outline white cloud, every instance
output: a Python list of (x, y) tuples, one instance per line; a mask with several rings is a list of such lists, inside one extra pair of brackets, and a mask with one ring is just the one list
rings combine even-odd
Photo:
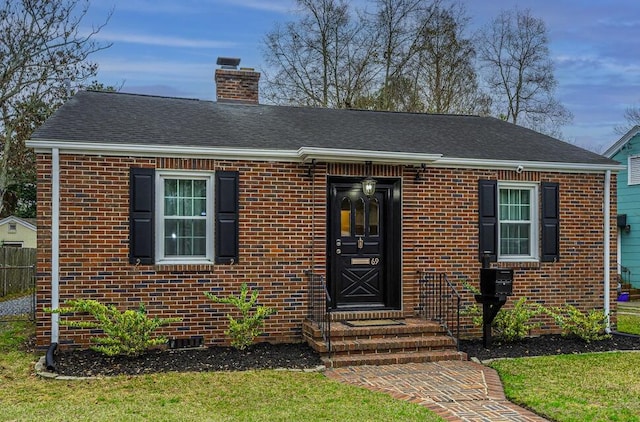
[(221, 2), (229, 5), (251, 9), (258, 10), (281, 13), (288, 13), (294, 10), (296, 6), (294, 1), (290, 0), (221, 0)]
[(108, 10), (113, 8), (116, 13), (123, 12), (161, 13), (170, 14), (174, 14), (195, 13), (193, 5), (186, 1), (166, 0), (128, 0), (124, 1), (120, 0), (93, 0), (90, 6)]
[(232, 48), (238, 45), (237, 43), (229, 41), (203, 40), (178, 37), (171, 37), (156, 35), (125, 33), (112, 32), (104, 30), (95, 35), (95, 39), (110, 42), (120, 42), (132, 44), (137, 44), (161, 46), (171, 47), (192, 48)]
[(635, 79), (640, 72), (640, 62), (628, 61), (621, 63), (620, 61), (596, 55), (570, 55), (566, 54), (555, 56), (553, 59), (558, 67), (567, 67), (572, 69), (579, 68), (583, 69), (584, 74), (574, 74), (573, 77), (579, 80), (584, 78), (584, 76), (595, 77), (593, 76), (607, 77), (613, 74), (620, 83), (624, 82), (627, 77)]
[(180, 79), (189, 79), (207, 73), (213, 73), (214, 63), (188, 63), (176, 61), (154, 60), (128, 60), (116, 58), (117, 59), (101, 59), (99, 62), (99, 72), (119, 74), (123, 76), (130, 74), (140, 74), (147, 75), (147, 78), (151, 77), (156, 78), (159, 76)]

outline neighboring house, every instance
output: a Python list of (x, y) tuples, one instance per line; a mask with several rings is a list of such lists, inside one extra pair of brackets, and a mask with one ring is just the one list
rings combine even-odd
[(618, 174), (617, 198), (618, 226), (618, 241), (617, 256), (618, 270), (624, 282), (629, 284), (636, 289), (640, 288), (640, 126), (635, 126), (607, 150), (603, 155), (621, 163), (624, 167)]
[[(259, 302), (278, 309), (266, 322), (263, 341), (300, 341), (311, 298), (309, 274), (326, 277), (334, 321), (344, 314), (351, 318), (401, 318), (415, 315), (419, 307), (419, 280), (422, 271), (444, 272), (463, 295), (464, 306), (475, 302), (462, 283), (478, 284), (482, 253), (487, 252), (494, 266), (515, 269), (514, 299), (524, 296), (546, 306), (575, 305), (584, 310), (599, 308), (615, 313), (615, 194), (617, 162), (533, 131), (490, 117), (421, 114), (258, 105), (258, 73), (250, 70), (217, 69), (217, 102), (105, 92), (79, 92), (42, 125), (27, 143), (37, 154), (38, 186), (38, 346), (59, 342), (88, 345), (89, 331), (58, 327), (57, 316), (41, 311), (75, 297), (94, 298), (126, 310), (143, 302), (151, 315), (181, 316), (184, 320), (163, 329), (165, 334), (178, 337), (202, 336), (205, 344), (225, 343), (226, 310), (204, 298), (205, 290), (220, 295), (236, 294), (244, 281), (260, 291)], [(478, 334), (467, 319), (462, 328), (464, 333)], [(550, 321), (540, 332), (557, 330)]]
[(36, 219), (25, 219), (13, 216), (10, 216), (0, 220), (0, 247), (13, 247), (36, 248), (37, 244), (37, 234)]

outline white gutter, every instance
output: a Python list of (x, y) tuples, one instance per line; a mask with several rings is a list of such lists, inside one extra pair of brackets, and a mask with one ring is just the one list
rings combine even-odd
[(495, 169), (516, 170), (520, 165), (523, 168), (518, 171), (552, 171), (556, 172), (569, 171), (592, 172), (613, 171), (621, 171), (626, 167), (619, 164), (593, 164), (562, 162), (525, 161), (511, 160), (476, 159), (466, 158), (444, 157), (431, 164), (432, 167), (447, 167), (483, 169)]
[(610, 195), (611, 171), (607, 170), (605, 173), (604, 190), (604, 312), (606, 320), (606, 332), (611, 333), (610, 316), (610, 238)]
[[(59, 241), (60, 189), (60, 152), (58, 148), (52, 148), (52, 166), (51, 173), (52, 179), (51, 194), (52, 198), (51, 207), (51, 300), (51, 308), (56, 310), (59, 306)], [(58, 343), (59, 335), (59, 314), (55, 313), (51, 313), (51, 343)]]
[(91, 142), (48, 140), (40, 140), (30, 140), (26, 142), (27, 147), (34, 148), (37, 153), (47, 153), (56, 147), (61, 153), (93, 155), (188, 158), (206, 158), (238, 160), (294, 162), (309, 163), (314, 159), (318, 162), (359, 162), (370, 161), (377, 164), (392, 164), (415, 165), (428, 164), (433, 167), (443, 167), (516, 170), (520, 166), (526, 171), (585, 172), (622, 171), (626, 166), (615, 164), (593, 164), (562, 162), (545, 162), (510, 160), (476, 159), (444, 157), (440, 154), (427, 154), (385, 151), (305, 147), (294, 150), (249, 148), (204, 147), (159, 145), (127, 144), (103, 144)]
[(36, 153), (48, 153), (53, 148), (58, 148), (62, 153), (90, 155), (129, 156), (133, 155), (141, 157), (206, 158), (211, 157), (234, 159), (245, 159), (289, 161), (301, 161), (295, 150), (264, 149), (256, 148), (199, 147), (172, 145), (114, 144), (103, 144), (91, 142), (60, 141), (48, 140), (27, 140), (26, 146), (34, 149)]
[(357, 162), (370, 161), (377, 164), (392, 164), (419, 165), (423, 163), (431, 163), (438, 160), (443, 156), (440, 154), (430, 154), (399, 152), (370, 150), (359, 150), (326, 148), (302, 147), (297, 150), (297, 154), (303, 163), (308, 163), (314, 160), (318, 162)]

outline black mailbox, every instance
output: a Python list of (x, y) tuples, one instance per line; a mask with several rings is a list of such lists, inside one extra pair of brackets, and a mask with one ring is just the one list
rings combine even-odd
[(617, 226), (620, 228), (625, 228), (627, 225), (627, 214), (618, 214), (617, 217)]
[(482, 268), (480, 275), (480, 285), (481, 295), (487, 297), (499, 297), (504, 298), (507, 296), (511, 296), (513, 291), (513, 269), (487, 268)]

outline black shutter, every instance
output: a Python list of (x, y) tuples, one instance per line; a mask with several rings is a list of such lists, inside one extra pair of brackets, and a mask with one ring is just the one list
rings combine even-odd
[(542, 213), (541, 224), (541, 238), (542, 242), (541, 249), (541, 261), (546, 262), (554, 262), (559, 260), (559, 183), (543, 182), (541, 185), (542, 192), (541, 197), (541, 209)]
[(130, 170), (130, 217), (129, 262), (133, 264), (154, 264), (154, 211), (155, 203), (154, 199), (155, 175), (155, 170), (150, 168), (132, 168)]
[(224, 264), (233, 264), (238, 262), (239, 248), (239, 175), (238, 171), (219, 171), (215, 173), (215, 238), (215, 263)]
[(482, 262), (483, 253), (489, 253), (490, 261), (494, 262), (497, 261), (497, 229), (498, 219), (497, 185), (497, 181), (493, 180), (479, 180), (479, 189), (478, 193), (479, 201), (479, 258)]

